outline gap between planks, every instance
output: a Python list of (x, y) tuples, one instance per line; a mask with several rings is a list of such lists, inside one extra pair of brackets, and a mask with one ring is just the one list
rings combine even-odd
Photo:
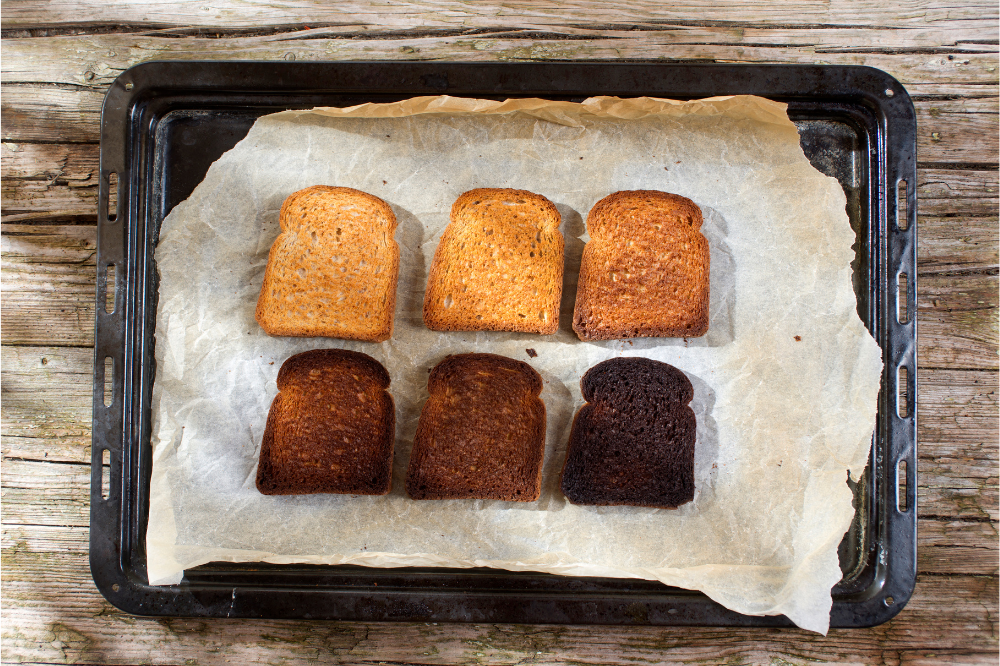
[[(0, 147), (2, 157), (3, 221), (34, 224), (70, 219), (79, 222), (96, 223), (99, 144), (12, 142), (4, 142)], [(921, 227), (940, 218), (969, 217), (992, 218), (997, 215), (999, 186), (997, 165), (967, 165), (940, 163), (929, 166), (918, 162), (917, 191)], [(953, 235), (954, 223), (948, 222), (949, 235)], [(989, 224), (990, 231), (995, 231), (995, 225)]]
[[(100, 141), (100, 113), (104, 98), (103, 90), (67, 90), (28, 83), (4, 83), (3, 140), (7, 145), (50, 143), (76, 144), (80, 143), (93, 144)], [(961, 104), (952, 102), (947, 105), (935, 100), (916, 103), (917, 117), (917, 148), (921, 161), (917, 166), (941, 168), (941, 164), (980, 165), (992, 171), (1000, 158), (997, 145), (982, 138), (986, 136), (995, 136), (1000, 129), (997, 101), (993, 99), (975, 101), (987, 111), (969, 111), (975, 100), (963, 100)]]

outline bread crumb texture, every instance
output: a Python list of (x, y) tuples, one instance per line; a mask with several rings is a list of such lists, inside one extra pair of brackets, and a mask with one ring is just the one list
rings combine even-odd
[(639, 337), (696, 337), (706, 334), (709, 324), (709, 245), (701, 231), (702, 213), (693, 201), (681, 196), (653, 190), (617, 191), (599, 201), (587, 215), (587, 228), (590, 238), (583, 252), (574, 313), (573, 328), (582, 340), (600, 340)]
[(537, 500), (540, 493), (546, 422), (545, 406), (540, 397), (542, 382), (540, 375), (526, 363), (499, 355), (472, 353), (449, 356), (433, 369), (428, 380), (429, 397), (420, 416), (406, 478), (406, 491), (412, 499), (490, 499), (525, 502)]
[(666, 508), (674, 508), (694, 498), (694, 459), (696, 432), (696, 418), (689, 404), (693, 397), (693, 386), (684, 373), (671, 365), (645, 358), (628, 357), (611, 359), (592, 367), (581, 380), (582, 395), (587, 402), (578, 412), (573, 423), (561, 480), (561, 489), (571, 503), (593, 505), (625, 505)]
[(399, 246), (394, 239), (397, 221), (389, 205), (375, 196), (347, 187), (313, 186), (294, 193), (285, 200), (279, 215), (280, 232), (270, 250), (262, 287), (255, 314), (257, 321), (268, 334), (274, 336), (326, 337), (378, 342), (391, 338), (400, 258)]
[(488, 330), (551, 334), (557, 332), (563, 273), (564, 240), (559, 228), (561, 217), (554, 204), (544, 197), (524, 190), (481, 188), (463, 193), (453, 204), (450, 219), (434, 255), (424, 299), (423, 318), (427, 328), (440, 331), (469, 331)]
[(395, 423), (394, 402), (388, 391), (390, 379), (384, 367), (370, 356), (347, 350), (326, 349), (307, 351), (290, 357), (282, 364), (277, 377), (278, 394), (272, 403), (267, 419), (256, 478), (257, 490), (267, 495), (326, 493), (384, 495), (390, 491)]

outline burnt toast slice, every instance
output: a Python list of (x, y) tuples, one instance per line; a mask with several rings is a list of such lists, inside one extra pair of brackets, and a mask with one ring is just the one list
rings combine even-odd
[(387, 390), (391, 381), (384, 367), (374, 359), (362, 353), (336, 349), (321, 349), (296, 354), (283, 362), (277, 377), (278, 394), (272, 402), (264, 432), (255, 484), (264, 495), (327, 493), (369, 495), (384, 495), (390, 491), (395, 422), (394, 402)]
[(563, 276), (564, 239), (559, 229), (561, 217), (554, 204), (543, 196), (526, 191), (513, 189), (481, 188), (463, 193), (452, 206), (450, 220), (436, 249), (429, 273), (423, 309), (424, 323), (429, 329), (439, 331), (506, 331), (552, 334), (557, 331)]
[(693, 201), (681, 196), (653, 190), (618, 191), (599, 201), (589, 212), (586, 223), (590, 241), (586, 244), (582, 258), (572, 327), (581, 340), (601, 340), (637, 337), (699, 337), (709, 330), (709, 245), (700, 228), (703, 221), (700, 209)]
[(386, 202), (370, 194), (347, 187), (314, 186), (293, 193), (283, 203), (279, 216), (281, 231), (271, 247), (255, 314), (256, 320), (270, 336), (324, 337), (379, 342), (391, 338), (393, 323), (400, 256), (399, 248), (394, 238), (397, 223), (394, 213)]
[(525, 502), (537, 500), (540, 493), (546, 422), (545, 406), (540, 397), (542, 382), (540, 375), (526, 363), (495, 354), (473, 353), (449, 356), (431, 371), (428, 381), (429, 398), (421, 412), (406, 478), (406, 491), (412, 499), (490, 499)]
[(582, 395), (587, 402), (578, 412), (573, 423), (561, 479), (561, 491), (574, 504), (599, 505), (626, 505), (648, 507), (675, 508), (693, 499), (696, 418), (689, 404), (693, 397), (693, 386), (685, 374), (673, 366), (650, 359), (629, 357), (611, 359), (595, 365), (581, 379)]

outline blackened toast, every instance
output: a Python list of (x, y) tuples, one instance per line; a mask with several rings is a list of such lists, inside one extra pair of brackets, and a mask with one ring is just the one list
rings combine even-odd
[(587, 402), (578, 412), (573, 423), (561, 480), (562, 491), (572, 503), (594, 505), (625, 505), (667, 508), (674, 508), (694, 499), (694, 459), (696, 432), (696, 418), (689, 404), (693, 397), (693, 386), (683, 372), (670, 365), (649, 359), (628, 357), (611, 359), (593, 366), (581, 379), (582, 395)]

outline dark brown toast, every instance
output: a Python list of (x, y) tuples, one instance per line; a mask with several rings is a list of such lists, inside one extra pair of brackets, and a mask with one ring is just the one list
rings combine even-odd
[(543, 196), (522, 190), (491, 188), (479, 188), (464, 193), (453, 204), (449, 222), (436, 249), (428, 277), (423, 310), (424, 323), (430, 329), (440, 331), (511, 331), (550, 334), (557, 332), (563, 276), (564, 240), (559, 228), (561, 217), (554, 204)]
[(412, 499), (490, 499), (527, 502), (536, 500), (540, 492), (546, 421), (545, 405), (539, 397), (542, 387), (541, 376), (526, 363), (499, 355), (472, 353), (449, 356), (433, 369), (428, 380), (429, 397), (420, 415), (406, 480), (406, 491)]
[(572, 328), (582, 340), (599, 340), (635, 337), (696, 337), (706, 334), (709, 324), (709, 245), (701, 231), (702, 213), (692, 200), (657, 190), (617, 191), (599, 201), (589, 212), (586, 225), (590, 237), (582, 257)]
[(257, 490), (266, 495), (325, 493), (384, 495), (390, 491), (395, 422), (394, 402), (387, 390), (391, 380), (383, 365), (363, 353), (335, 349), (322, 349), (295, 354), (283, 363), (277, 377), (278, 394), (271, 405), (263, 437), (256, 479)]
[(685, 374), (673, 366), (649, 359), (628, 357), (611, 359), (598, 364), (586, 372), (581, 381), (583, 397), (588, 402), (578, 411), (572, 426), (561, 482), (562, 491), (573, 504), (624, 505), (673, 508), (694, 499), (694, 457), (696, 433), (696, 418), (689, 404), (693, 397), (693, 386)]
[(271, 248), (255, 313), (256, 320), (270, 336), (326, 337), (381, 342), (391, 337), (400, 257), (399, 247), (394, 238), (397, 222), (391, 207), (378, 197), (347, 187), (313, 186), (291, 194), (283, 203), (279, 216), (281, 231)]

